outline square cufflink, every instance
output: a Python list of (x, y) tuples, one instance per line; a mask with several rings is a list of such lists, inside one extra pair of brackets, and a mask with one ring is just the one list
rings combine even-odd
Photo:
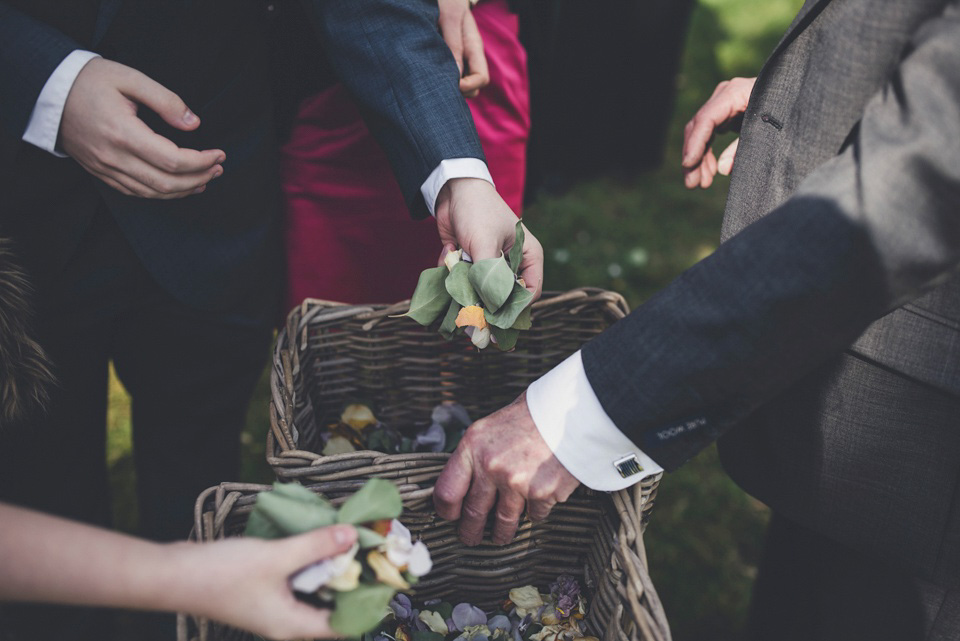
[(643, 468), (640, 464), (635, 454), (632, 453), (614, 461), (614, 465), (618, 472), (622, 478), (627, 478), (643, 471)]

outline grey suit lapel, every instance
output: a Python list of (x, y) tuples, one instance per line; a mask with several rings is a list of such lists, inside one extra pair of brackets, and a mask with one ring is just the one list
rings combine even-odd
[(96, 47), (105, 35), (109, 27), (117, 13), (122, 3), (122, 0), (102, 0), (99, 11), (95, 28), (93, 42), (93, 46)]

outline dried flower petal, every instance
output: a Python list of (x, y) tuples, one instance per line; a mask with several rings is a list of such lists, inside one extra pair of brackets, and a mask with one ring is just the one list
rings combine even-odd
[(445, 255), (444, 259), (444, 263), (448, 270), (452, 270), (455, 265), (462, 260), (463, 253), (462, 249), (457, 249), (459, 250), (449, 252)]
[(330, 585), (336, 578), (353, 571), (352, 565), (355, 561), (355, 557), (359, 549), (359, 545), (355, 543), (347, 552), (332, 558), (314, 564), (296, 574), (291, 580), (291, 587), (296, 591), (304, 593), (313, 593), (322, 587)]
[(461, 603), (454, 607), (452, 614), (452, 618), (457, 630), (463, 631), (468, 627), (481, 625), (485, 625), (487, 621), (486, 614), (480, 609), (468, 603)]
[(444, 635), (448, 634), (450, 631), (442, 615), (437, 612), (425, 610), (420, 613), (418, 618), (432, 631)]
[(492, 335), (488, 327), (482, 327), (484, 328), (479, 328), (474, 331), (471, 337), (472, 343), (479, 349), (486, 349), (490, 344)]
[(367, 561), (369, 565), (374, 572), (378, 581), (399, 590), (406, 590), (411, 587), (404, 579), (400, 573), (399, 569), (377, 550), (371, 550), (367, 556)]
[(530, 636), (531, 641), (543, 641), (547, 639), (553, 639), (559, 637), (561, 630), (560, 625), (548, 625), (543, 627), (540, 631)]
[(354, 589), (359, 585), (359, 581), (362, 571), (362, 567), (359, 561), (353, 560), (344, 572), (339, 575), (334, 577), (327, 582), (327, 587), (331, 589), (343, 592), (349, 591)]
[(529, 585), (523, 587), (511, 589), (509, 593), (509, 597), (516, 607), (518, 616), (524, 617), (528, 614), (532, 613), (544, 605), (543, 600), (539, 592), (534, 586)]
[(470, 305), (461, 309), (455, 322), (457, 327), (473, 326), (481, 329), (487, 327), (487, 323), (484, 315), (484, 311), (482, 307), (475, 305)]
[(422, 541), (418, 541), (412, 546), (407, 567), (408, 572), (415, 577), (421, 577), (429, 573), (432, 568), (432, 559), (429, 551), (426, 545)]
[(347, 439), (341, 436), (334, 436), (329, 439), (322, 452), (323, 456), (329, 456), (356, 451), (356, 449), (352, 443)]
[(434, 422), (429, 427), (417, 434), (416, 441), (418, 449), (434, 452), (442, 452), (446, 444), (446, 433), (442, 426), (438, 423)]
[(375, 425), (378, 421), (370, 408), (365, 405), (359, 404), (351, 404), (346, 407), (341, 415), (341, 422), (351, 427), (358, 432), (371, 425)]

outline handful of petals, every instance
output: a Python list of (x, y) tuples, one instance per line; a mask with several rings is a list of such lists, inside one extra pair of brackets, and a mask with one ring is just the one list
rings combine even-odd
[(367, 406), (359, 404), (350, 405), (344, 410), (339, 423), (329, 425), (323, 436), (325, 443), (322, 453), (327, 456), (360, 450), (372, 450), (390, 454), (420, 452), (453, 452), (472, 420), (462, 405), (455, 403), (443, 403), (433, 408), (430, 425), (420, 428), (410, 437), (378, 420)]
[(484, 349), (492, 343), (504, 352), (514, 349), (521, 330), (529, 329), (531, 325), (530, 306), (534, 297), (518, 274), (525, 234), (522, 222), (517, 221), (515, 240), (509, 254), (472, 263), (459, 250), (446, 254), (443, 266), (424, 270), (421, 274), (406, 315), (426, 327), (442, 317), (439, 333), (448, 340), (465, 333), (478, 349)]
[(273, 492), (263, 492), (258, 496), (244, 535), (268, 539), (284, 537), (335, 524), (353, 524), (359, 533), (357, 543), (348, 552), (306, 567), (291, 578), (290, 585), (294, 591), (315, 596), (321, 604), (334, 606), (330, 621), (334, 630), (345, 636), (356, 638), (379, 625), (396, 590), (407, 590), (433, 568), (429, 551), (422, 541), (413, 542), (411, 532), (396, 519), (403, 510), (399, 492), (391, 482), (374, 477), (338, 509), (322, 497), (295, 483), (287, 484), (275, 483)]

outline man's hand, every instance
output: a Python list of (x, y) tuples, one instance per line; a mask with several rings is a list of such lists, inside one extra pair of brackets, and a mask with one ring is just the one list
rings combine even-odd
[(185, 131), (195, 130), (201, 123), (178, 96), (134, 69), (103, 59), (92, 59), (79, 73), (65, 103), (60, 132), (62, 148), (85, 169), (125, 195), (164, 199), (179, 198), (202, 192), (209, 181), (221, 175), (225, 153), (220, 150), (199, 151), (179, 148), (171, 141), (153, 132), (137, 115), (138, 103), (149, 107), (173, 127)]
[(714, 155), (711, 145), (714, 135), (725, 131), (745, 112), (756, 78), (733, 78), (733, 79), (719, 83), (711, 97), (685, 126), (682, 159), (682, 165), (684, 172), (684, 181), (687, 188), (701, 187), (706, 188), (711, 185), (717, 172), (727, 176), (731, 172), (739, 139), (734, 140), (722, 153), (718, 160)]
[(307, 638), (333, 638), (338, 636), (329, 626), (330, 610), (320, 609), (296, 599), (289, 584), (290, 575), (314, 563), (347, 551), (356, 539), (356, 530), (350, 526), (331, 526), (293, 537), (272, 541), (247, 538), (228, 539), (206, 544), (179, 543), (173, 545), (183, 554), (180, 562), (192, 562), (193, 569), (183, 568), (179, 583), (188, 584), (182, 577), (193, 577), (192, 585), (179, 585), (180, 595), (171, 597), (171, 609), (196, 613), (274, 639)]
[(489, 84), (490, 78), (482, 40), (476, 23), (471, 13), (469, 0), (439, 0), (439, 19), (438, 23), (442, 36), (453, 54), (461, 73), (460, 90), (464, 97), (471, 98), (477, 95), (480, 89)]
[[(490, 183), (483, 179), (467, 178), (457, 178), (448, 181), (438, 195), (435, 212), (440, 238), (445, 247), (444, 251), (455, 250), (458, 245), (475, 261), (499, 256), (501, 251), (508, 252), (515, 240), (516, 216)], [(542, 291), (543, 271), (543, 250), (538, 240), (527, 229), (525, 236), (522, 260), (518, 271), (529, 289), (538, 299)]]
[(460, 519), (459, 534), (464, 543), (474, 546), (481, 541), (488, 514), (496, 506), (496, 514), (492, 537), (494, 542), (502, 545), (512, 541), (526, 504), (528, 518), (535, 521), (545, 519), (555, 504), (566, 500), (579, 484), (556, 458), (540, 435), (531, 417), (524, 394), (510, 405), (475, 423), (468, 429), (437, 481), (434, 493), (434, 502), (439, 516), (449, 520)]

